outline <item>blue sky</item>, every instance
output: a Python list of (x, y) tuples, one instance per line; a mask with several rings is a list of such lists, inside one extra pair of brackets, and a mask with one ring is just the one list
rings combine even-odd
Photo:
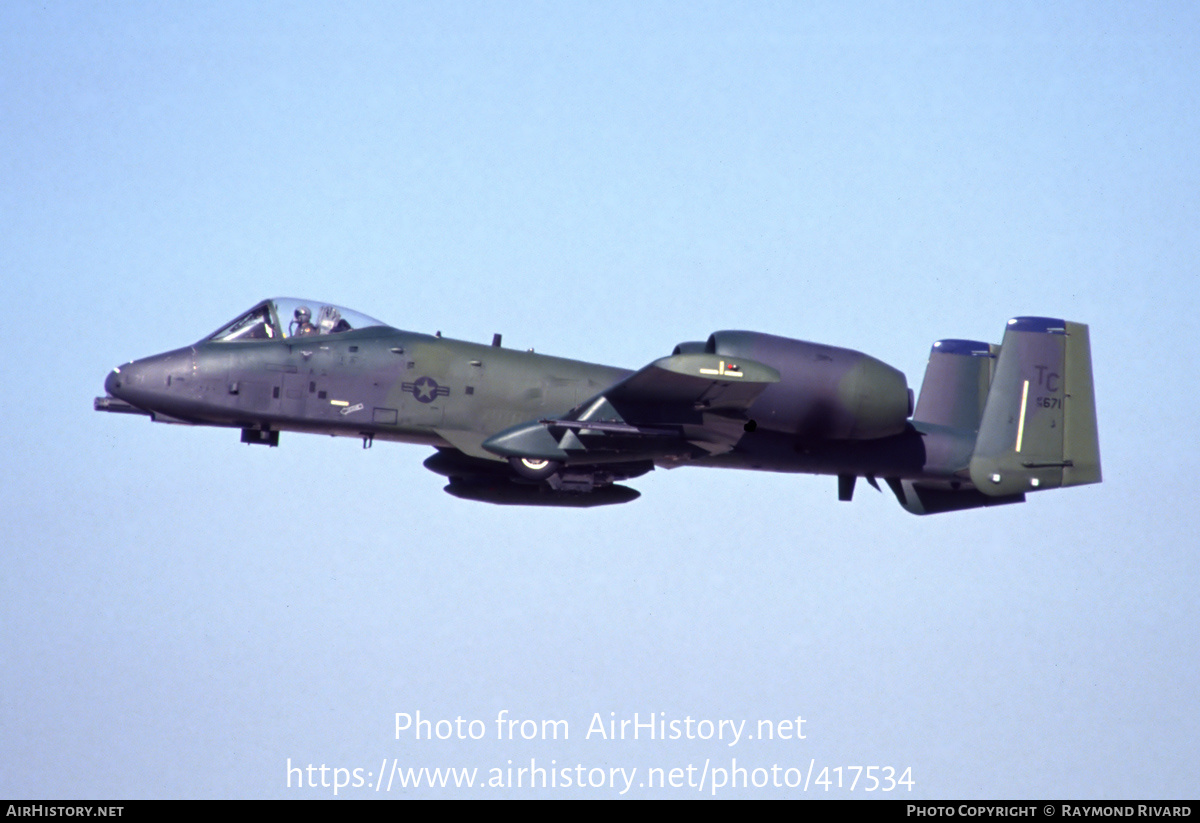
[[(0, 581), (0, 797), (328, 797), (331, 788), (288, 786), (288, 763), (377, 773), (384, 762), (419, 768), (565, 768), (637, 770), (629, 796), (687, 797), (713, 788), (641, 786), (653, 769), (878, 767), (911, 768), (912, 792), (831, 788), (834, 797), (1194, 797), (1198, 736), (1195, 438), (1200, 19), (1194, 4), (755, 3), (112, 4), (8, 2), (0, 11), (0, 266), (10, 328), (3, 416), (5, 569)], [(632, 481), (644, 496), (628, 506), (562, 511), (491, 507), (446, 496), (419, 447), (283, 435), (279, 449), (247, 449), (232, 432), (165, 426), (90, 410), (113, 365), (195, 341), (267, 295), (329, 299), (404, 328), (525, 348), (635, 369), (719, 328), (745, 328), (860, 349), (898, 367), (919, 387), (930, 343), (943, 336), (998, 341), (1009, 316), (1054, 315), (1091, 324), (1105, 483), (1032, 497), (1025, 505), (917, 519), (869, 488), (839, 504), (833, 478), (679, 469)], [(632, 717), (686, 721), (805, 719), (805, 740), (603, 740), (586, 734), (594, 717)], [(619, 796), (619, 786), (375, 790), (375, 778), (338, 796)], [(484, 740), (397, 740), (396, 713), (484, 722)], [(499, 712), (510, 718), (569, 721), (569, 740), (495, 740)], [(717, 796), (825, 796), (824, 788), (722, 787)]]

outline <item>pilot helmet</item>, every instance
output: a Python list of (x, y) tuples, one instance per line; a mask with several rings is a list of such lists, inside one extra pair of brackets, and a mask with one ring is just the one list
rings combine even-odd
[(299, 306), (294, 313), (295, 319), (301, 323), (309, 323), (311, 316), (311, 312), (309, 308), (305, 306)]

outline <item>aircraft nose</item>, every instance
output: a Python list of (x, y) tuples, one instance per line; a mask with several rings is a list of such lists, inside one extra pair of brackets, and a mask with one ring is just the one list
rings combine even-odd
[(183, 349), (137, 360), (114, 369), (105, 379), (105, 389), (111, 395), (142, 408), (155, 409), (170, 399), (171, 377), (173, 373), (186, 373), (191, 370), (191, 349)]
[(104, 384), (106, 392), (114, 397), (133, 402), (133, 396), (144, 394), (149, 373), (154, 370), (152, 361), (156, 359), (152, 357), (141, 360), (133, 361), (113, 369), (106, 378)]
[(121, 385), (120, 378), (120, 368), (115, 368), (110, 372), (105, 381), (104, 387), (107, 394), (115, 397), (119, 396), (117, 393)]

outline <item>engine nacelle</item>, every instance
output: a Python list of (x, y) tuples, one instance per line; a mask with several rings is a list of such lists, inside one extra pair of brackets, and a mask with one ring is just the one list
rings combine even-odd
[(872, 439), (898, 434), (904, 430), (913, 407), (913, 395), (902, 372), (870, 356), (851, 350), (749, 331), (720, 331), (712, 334), (705, 345), (705, 352), (734, 358), (743, 357), (771, 366), (781, 374), (781, 381), (767, 387), (747, 412), (759, 427), (795, 434), (802, 439)]

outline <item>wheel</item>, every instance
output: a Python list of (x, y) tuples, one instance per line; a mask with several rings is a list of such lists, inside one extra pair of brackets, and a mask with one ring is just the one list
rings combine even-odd
[(509, 460), (512, 468), (518, 475), (528, 480), (541, 481), (548, 479), (561, 468), (561, 462), (552, 460), (514, 457)]

